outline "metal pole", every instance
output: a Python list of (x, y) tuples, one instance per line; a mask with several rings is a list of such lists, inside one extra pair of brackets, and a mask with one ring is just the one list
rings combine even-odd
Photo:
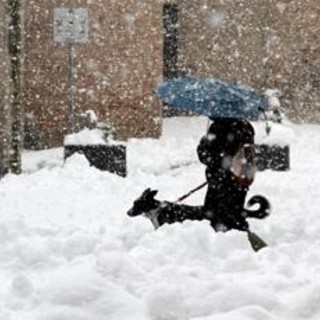
[(76, 87), (76, 63), (75, 46), (73, 42), (69, 43), (69, 64), (70, 68), (69, 79), (69, 104), (68, 121), (69, 133), (71, 133), (75, 132), (75, 109)]

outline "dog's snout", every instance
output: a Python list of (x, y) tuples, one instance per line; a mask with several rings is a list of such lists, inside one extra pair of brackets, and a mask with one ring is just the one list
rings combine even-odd
[(133, 208), (131, 208), (131, 209), (127, 211), (127, 215), (131, 217), (133, 217), (137, 215), (137, 214)]
[(127, 211), (127, 215), (131, 217), (134, 215), (133, 209), (131, 209)]

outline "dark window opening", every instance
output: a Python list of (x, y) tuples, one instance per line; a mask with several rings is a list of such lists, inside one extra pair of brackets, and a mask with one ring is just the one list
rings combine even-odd
[(174, 78), (178, 76), (178, 44), (179, 36), (178, 13), (178, 4), (171, 4), (167, 3), (163, 5), (163, 17), (164, 35), (163, 58), (164, 59), (163, 64), (163, 71), (164, 79)]

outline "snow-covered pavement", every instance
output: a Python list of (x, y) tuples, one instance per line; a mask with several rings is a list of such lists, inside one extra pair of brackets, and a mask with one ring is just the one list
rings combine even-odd
[[(258, 320), (285, 320), (320, 319), (320, 185), (320, 126), (287, 124), (291, 133), (291, 170), (286, 172), (259, 171), (249, 194), (262, 194), (269, 198), (273, 206), (272, 215), (264, 221), (251, 221), (252, 229), (269, 243), (269, 247), (256, 253), (251, 249), (245, 234), (240, 232), (214, 233), (207, 222), (189, 222), (165, 226), (154, 232), (151, 223), (140, 217), (130, 218), (125, 215), (133, 201), (147, 187), (159, 189), (157, 199), (174, 200), (204, 182), (204, 168), (197, 160), (196, 147), (201, 135), (206, 132), (207, 120), (201, 117), (165, 120), (163, 137), (158, 140), (147, 139), (139, 140), (133, 139), (128, 142), (128, 178), (123, 178), (91, 168), (82, 156), (74, 156), (64, 164), (62, 158), (62, 148), (40, 152), (28, 152), (24, 154), (24, 174), (17, 176), (10, 175), (0, 180), (0, 320)], [(190, 204), (202, 204), (205, 190), (201, 190), (184, 201)], [(256, 134), (263, 138), (263, 131)]]

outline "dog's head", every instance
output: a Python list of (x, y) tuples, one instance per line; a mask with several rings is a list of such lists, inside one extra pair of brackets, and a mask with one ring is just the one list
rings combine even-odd
[(149, 188), (143, 192), (141, 196), (134, 201), (133, 206), (132, 208), (128, 210), (127, 214), (131, 217), (134, 217), (140, 215), (144, 213), (147, 213), (151, 210), (155, 209), (158, 205), (158, 201), (154, 199), (155, 195), (159, 192), (156, 190), (152, 190)]

